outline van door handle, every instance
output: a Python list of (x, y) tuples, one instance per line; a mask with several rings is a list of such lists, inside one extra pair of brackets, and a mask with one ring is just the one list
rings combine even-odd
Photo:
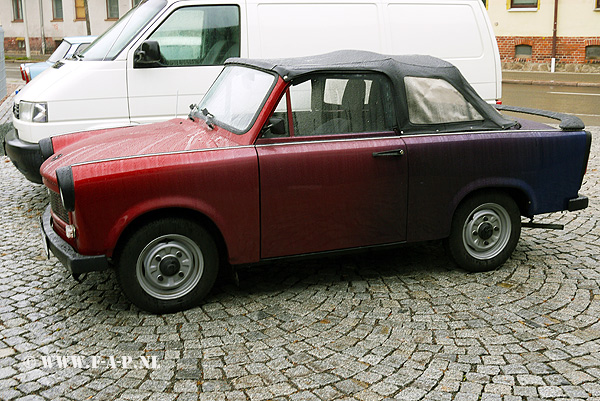
[(402, 149), (397, 149), (393, 150), (390, 150), (386, 151), (376, 152), (372, 153), (373, 157), (384, 157), (399, 156), (403, 156), (404, 154), (404, 150)]

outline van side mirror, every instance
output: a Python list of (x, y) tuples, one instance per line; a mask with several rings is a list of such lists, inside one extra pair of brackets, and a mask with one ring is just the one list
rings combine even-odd
[(265, 131), (269, 130), (273, 136), (281, 136), (286, 134), (285, 122), (282, 118), (274, 117), (270, 117), (268, 123), (264, 128), (264, 132)]
[(161, 65), (161, 55), (159, 43), (155, 41), (148, 40), (143, 42), (139, 48), (135, 51), (134, 56), (134, 68), (147, 68), (159, 66)]

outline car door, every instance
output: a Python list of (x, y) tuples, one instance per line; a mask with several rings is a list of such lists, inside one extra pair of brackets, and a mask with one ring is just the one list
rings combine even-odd
[(143, 40), (158, 43), (160, 54), (160, 62), (141, 64), (135, 59), (140, 57), (141, 43), (129, 50), (127, 64), (127, 83), (130, 118), (133, 123), (145, 123), (159, 121), (178, 116), (186, 116), (189, 112), (189, 105), (198, 103), (222, 69), (222, 65), (228, 57), (240, 57), (241, 41), (241, 29), (240, 20), (242, 11), (239, 5), (231, 4), (203, 4), (176, 8), (152, 31)]
[(266, 129), (257, 141), (260, 177), (261, 221), (261, 258), (269, 258), (405, 241), (406, 235), (407, 179), (407, 162), (403, 140), (394, 132), (391, 92), (388, 80), (377, 74), (337, 74), (333, 75), (316, 75), (292, 85), (284, 96), (270, 121), (285, 125), (285, 136), (278, 136)]

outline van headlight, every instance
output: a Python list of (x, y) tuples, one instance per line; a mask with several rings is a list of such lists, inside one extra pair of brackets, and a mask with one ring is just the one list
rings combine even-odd
[(19, 105), (19, 118), (24, 121), (40, 123), (44, 123), (48, 121), (47, 116), (47, 102), (31, 102), (21, 101)]

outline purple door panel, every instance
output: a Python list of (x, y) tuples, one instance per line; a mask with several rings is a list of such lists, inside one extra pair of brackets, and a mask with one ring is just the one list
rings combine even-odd
[[(261, 198), (261, 258), (267, 258), (403, 241), (406, 237), (407, 168), (404, 143), (400, 137), (382, 139), (340, 140), (326, 140), (257, 146), (259, 159)], [(399, 152), (376, 154), (395, 150)]]

